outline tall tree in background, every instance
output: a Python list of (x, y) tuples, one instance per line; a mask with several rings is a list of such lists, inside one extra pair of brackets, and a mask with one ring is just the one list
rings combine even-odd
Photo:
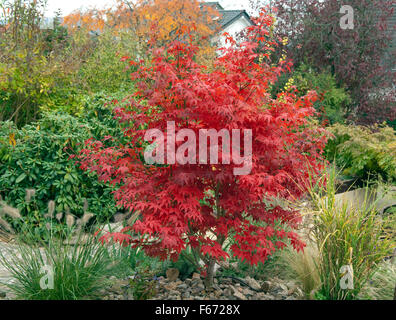
[(73, 68), (70, 62), (72, 55), (63, 54), (66, 35), (65, 30), (58, 25), (51, 28), (43, 27), (45, 0), (15, 0), (11, 1), (0, 1), (0, 24), (4, 25), (0, 29), (0, 121), (10, 120), (19, 125), (23, 125), (37, 119), (41, 108), (50, 106), (48, 97), (55, 92), (54, 86), (65, 87), (65, 78), (72, 72)]
[[(396, 2), (392, 0), (350, 0), (346, 1), (336, 0), (303, 0), (299, 1), (289, 0), (272, 0), (271, 4), (277, 17), (276, 35), (282, 38), (287, 37), (289, 41), (284, 48), (296, 66), (302, 63), (307, 63), (316, 68), (319, 72), (329, 70), (334, 74), (340, 85), (346, 86), (353, 100), (349, 110), (349, 118), (359, 123), (367, 124), (387, 120), (393, 121), (396, 116), (395, 90), (391, 87), (395, 80), (395, 73), (392, 68), (395, 64), (395, 53), (389, 50), (393, 30), (389, 29), (388, 22)], [(343, 15), (340, 10), (343, 5), (350, 5), (354, 10), (354, 28), (345, 30), (340, 27), (340, 20)], [(263, 0), (251, 0), (252, 8), (258, 7)]]
[(116, 34), (123, 31), (131, 32), (135, 35), (140, 47), (142, 51), (146, 51), (147, 45), (150, 39), (155, 41), (156, 45), (168, 43), (178, 38), (183, 30), (193, 30), (192, 32), (200, 42), (201, 54), (206, 55), (213, 55), (214, 49), (211, 45), (210, 39), (217, 31), (217, 25), (214, 18), (219, 14), (216, 10), (208, 6), (201, 6), (200, 2), (196, 0), (141, 0), (137, 1), (117, 0), (117, 4), (114, 8), (110, 8), (101, 10), (93, 9), (86, 10), (85, 12), (76, 11), (65, 17), (63, 23), (73, 32), (83, 29), (91, 31), (103, 32), (106, 27)]

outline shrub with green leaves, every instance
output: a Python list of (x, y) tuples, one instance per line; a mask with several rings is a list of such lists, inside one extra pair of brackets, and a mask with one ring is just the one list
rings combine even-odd
[(369, 179), (374, 180), (380, 179), (394, 184), (396, 181), (396, 131), (391, 128), (384, 125), (380, 126), (376, 125), (371, 127), (336, 124), (327, 129), (335, 136), (328, 141), (326, 148), (326, 156), (329, 161), (335, 160), (336, 166), (342, 170), (342, 175), (364, 181)]
[(291, 74), (286, 74), (280, 77), (278, 81), (273, 88), (273, 94), (277, 93), (292, 86), (296, 87), (300, 96), (306, 95), (308, 91), (315, 90), (319, 95), (319, 100), (314, 105), (319, 115), (319, 119), (330, 124), (345, 122), (344, 121), (349, 111), (348, 109), (351, 103), (351, 99), (346, 89), (339, 86), (334, 76), (329, 72), (318, 73), (306, 64), (303, 64)]
[(143, 250), (130, 247), (130, 246), (125, 247), (120, 245), (116, 243), (111, 243), (107, 248), (112, 259), (117, 262), (117, 268), (114, 268), (113, 275), (120, 278), (125, 278), (137, 272), (140, 272), (144, 269), (148, 268), (153, 271), (156, 275), (164, 275), (165, 273), (164, 267), (165, 263), (154, 257), (147, 256)]
[(104, 91), (110, 94), (120, 91), (122, 89), (129, 90), (133, 83), (130, 77), (130, 73), (134, 71), (132, 66), (130, 66), (124, 61), (123, 56), (127, 54), (137, 58), (137, 47), (136, 35), (128, 32), (120, 32), (116, 38), (112, 30), (105, 29), (102, 34), (89, 40), (94, 42), (94, 47), (90, 55), (82, 65), (77, 75), (82, 88), (87, 92), (99, 92)]
[[(21, 231), (33, 227), (38, 234), (43, 233), (46, 223), (53, 222), (55, 228), (62, 228), (62, 224), (57, 224), (56, 218), (51, 221), (44, 217), (48, 210), (48, 201), (53, 200), (56, 205), (55, 213), (68, 212), (80, 218), (84, 212), (84, 198), (88, 203), (88, 210), (94, 214), (99, 222), (105, 222), (116, 213), (117, 208), (112, 195), (112, 188), (101, 182), (90, 173), (82, 171), (70, 156), (80, 151), (87, 139), (108, 136), (120, 136), (119, 125), (113, 118), (110, 106), (104, 106), (106, 99), (102, 96), (95, 96), (85, 108), (85, 114), (78, 118), (70, 115), (58, 113), (44, 113), (42, 120), (19, 129), (11, 122), (0, 122), (0, 195), (9, 205), (17, 208), (23, 217), (23, 222), (16, 220), (12, 221), (14, 228)], [(29, 201), (25, 200), (26, 189), (35, 189), (34, 197)]]
[(184, 280), (191, 277), (193, 273), (200, 271), (201, 267), (199, 263), (199, 258), (191, 248), (187, 248), (187, 249), (182, 251), (177, 261), (173, 261), (169, 260), (163, 262), (162, 267), (161, 273), (158, 274), (164, 276), (166, 275), (166, 270), (170, 268), (176, 268), (179, 272), (179, 279)]

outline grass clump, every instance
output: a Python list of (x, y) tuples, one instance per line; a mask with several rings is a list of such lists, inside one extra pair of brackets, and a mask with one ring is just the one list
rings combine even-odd
[(31, 300), (70, 300), (93, 299), (97, 297), (99, 290), (103, 287), (103, 283), (107, 275), (111, 274), (114, 267), (114, 262), (107, 250), (94, 236), (90, 236), (83, 241), (77, 241), (78, 245), (73, 246), (65, 245), (63, 241), (59, 239), (53, 239), (48, 243), (37, 243), (33, 245), (20, 242), (16, 247), (16, 252), (10, 248), (4, 253), (0, 253), (0, 261), (11, 274), (15, 281), (7, 285), (18, 299)]
[(391, 261), (392, 260), (387, 260), (380, 264), (377, 270), (363, 288), (359, 294), (359, 299), (374, 300), (393, 300), (396, 282), (396, 263)]
[[(377, 270), (379, 264), (383, 262), (386, 257), (390, 255), (394, 247), (394, 242), (385, 227), (385, 223), (374, 209), (374, 204), (369, 205), (367, 200), (363, 205), (356, 206), (343, 202), (337, 201), (336, 196), (335, 182), (336, 178), (335, 168), (331, 168), (315, 185), (311, 184), (308, 188), (314, 208), (313, 217), (313, 227), (312, 234), (318, 250), (318, 266), (320, 285), (316, 293), (316, 298), (333, 300), (356, 299), (362, 288)], [(345, 281), (347, 268), (349, 280)], [(367, 197), (369, 192), (367, 187)]]
[(320, 278), (318, 266), (318, 254), (317, 249), (314, 244), (311, 243), (306, 246), (302, 252), (298, 252), (289, 248), (283, 251), (281, 258), (284, 273), (286, 273), (288, 278), (292, 279), (296, 279), (301, 286), (301, 288), (306, 298), (310, 298), (312, 292), (318, 288), (320, 284)]

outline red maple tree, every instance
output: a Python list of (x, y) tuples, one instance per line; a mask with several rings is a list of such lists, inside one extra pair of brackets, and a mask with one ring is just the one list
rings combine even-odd
[[(175, 41), (167, 47), (153, 49), (150, 63), (138, 62), (138, 71), (131, 75), (137, 82), (137, 90), (126, 106), (115, 106), (115, 114), (124, 125), (126, 142), (118, 144), (108, 137), (107, 141), (89, 141), (80, 156), (81, 168), (98, 173), (100, 179), (116, 186), (115, 198), (120, 205), (127, 209), (140, 212), (140, 218), (133, 226), (125, 228), (120, 234), (106, 234), (102, 240), (112, 239), (123, 243), (142, 247), (147, 254), (165, 258), (177, 259), (180, 252), (190, 246), (206, 265), (206, 286), (212, 286), (215, 261), (229, 258), (229, 253), (252, 264), (264, 261), (278, 249), (282, 249), (290, 242), (295, 249), (300, 250), (305, 246), (295, 232), (275, 227), (276, 220), (294, 229), (301, 219), (299, 213), (289, 208), (268, 205), (268, 201), (276, 197), (286, 199), (302, 196), (302, 191), (297, 185), (308, 178), (307, 166), (317, 169), (321, 169), (323, 147), (326, 140), (324, 131), (307, 125), (308, 117), (314, 113), (313, 103), (316, 98), (313, 92), (300, 99), (292, 92), (284, 92), (273, 100), (268, 89), (287, 65), (270, 66), (269, 57), (273, 43), (269, 42), (269, 30), (274, 20), (263, 11), (253, 27), (248, 29), (246, 42), (238, 44), (228, 36), (229, 46), (216, 60), (211, 71), (193, 61), (198, 48), (190, 41)], [(181, 164), (177, 163), (162, 165), (145, 163), (143, 155), (146, 145), (144, 138), (147, 130), (155, 128), (165, 132), (169, 121), (174, 121), (176, 134), (183, 128), (192, 129), (196, 134), (201, 129), (252, 130), (252, 165), (250, 174), (234, 176), (234, 169), (241, 166), (234, 160), (227, 164), (220, 160), (226, 157), (221, 147), (218, 151), (219, 164)], [(256, 49), (264, 43), (269, 52), (257, 54)], [(130, 229), (140, 235), (137, 239), (129, 234)], [(183, 145), (183, 141), (176, 141), (177, 146)], [(228, 251), (224, 248), (226, 244), (231, 244)], [(243, 154), (243, 145), (239, 151)]]

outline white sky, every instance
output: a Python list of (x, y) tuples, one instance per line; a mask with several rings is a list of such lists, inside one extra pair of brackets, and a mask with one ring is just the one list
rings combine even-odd
[[(95, 7), (99, 8), (108, 7), (115, 3), (115, 0), (47, 0), (47, 5), (46, 16), (51, 17), (57, 9), (61, 9), (63, 15), (66, 15), (73, 11), (77, 9), (91, 7)], [(219, 0), (220, 4), (226, 9), (243, 9), (247, 10), (249, 6), (249, 0)], [(212, 0), (210, 1), (216, 1)]]

